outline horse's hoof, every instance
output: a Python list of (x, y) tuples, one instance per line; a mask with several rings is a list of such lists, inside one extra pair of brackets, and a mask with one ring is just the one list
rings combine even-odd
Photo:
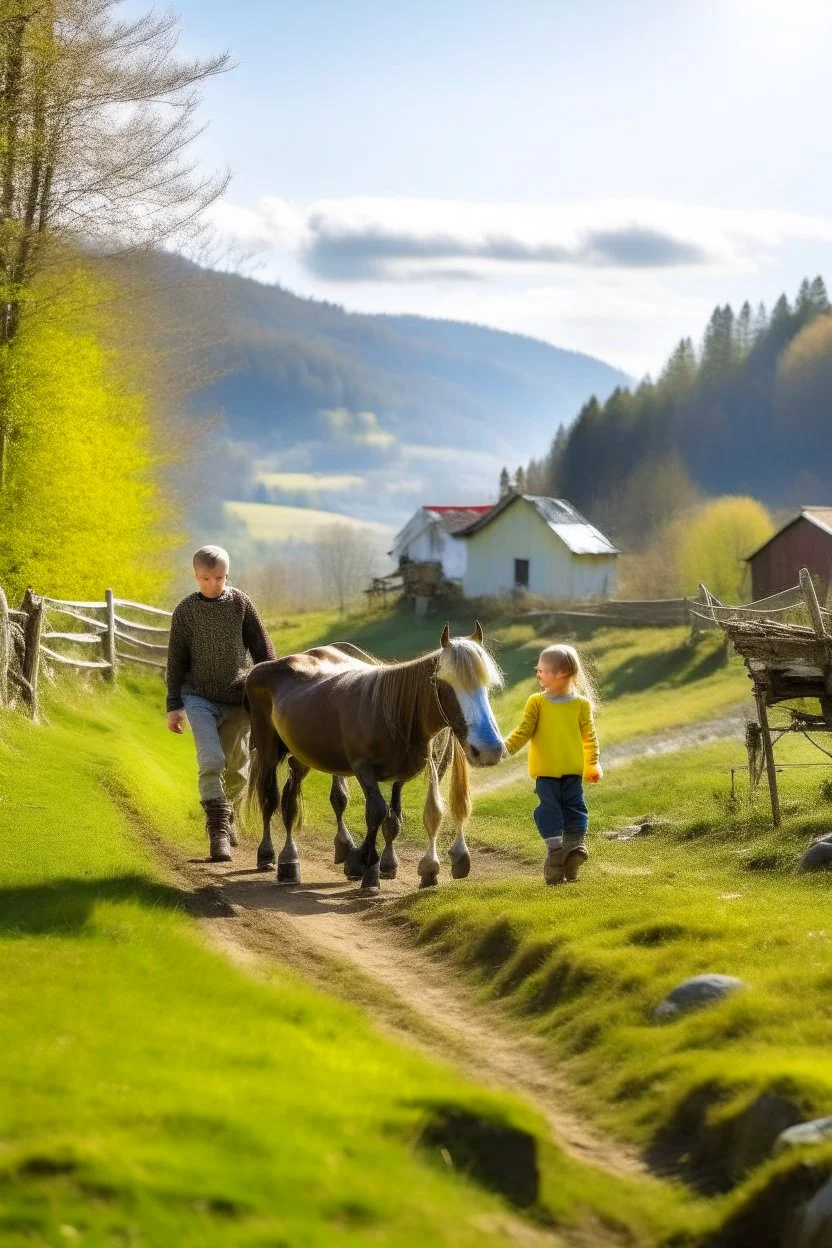
[(275, 868), (276, 864), (276, 860), (274, 856), (268, 857), (260, 857), (258, 854), (257, 863), (257, 870), (263, 872), (268, 871)]
[(361, 880), (365, 872), (365, 865), (360, 850), (354, 847), (348, 850), (344, 863), (344, 873), (348, 880)]
[(380, 861), (380, 875), (382, 879), (395, 879), (397, 875), (398, 865), (398, 859), (391, 845), (386, 847), (382, 853)]
[(470, 854), (466, 852), (456, 860), (452, 860), (451, 867), (451, 874), (453, 879), (464, 879), (469, 875), (471, 867), (471, 861)]
[(433, 871), (420, 876), (420, 889), (439, 885), (438, 884), (438, 871)]
[(340, 865), (346, 862), (349, 852), (356, 849), (354, 842), (351, 837), (346, 842), (337, 836), (334, 840), (334, 865)]
[(278, 862), (277, 867), (277, 884), (300, 884), (300, 864), (298, 860), (293, 862)]
[(379, 864), (377, 863), (372, 866), (368, 867), (362, 876), (361, 887), (361, 892), (377, 893), (379, 890), (379, 881), (380, 877)]

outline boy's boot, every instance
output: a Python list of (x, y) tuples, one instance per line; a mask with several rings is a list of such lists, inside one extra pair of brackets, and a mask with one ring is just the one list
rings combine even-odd
[(206, 816), (206, 829), (210, 842), (210, 860), (217, 862), (226, 862), (231, 860), (231, 845), (229, 831), (229, 817), (231, 810), (230, 804), (224, 799), (214, 799), (201, 802)]
[(237, 809), (233, 804), (229, 804), (229, 822), (228, 831), (229, 841), (232, 848), (238, 847), (237, 816)]
[(563, 868), (565, 883), (577, 881), (580, 870), (589, 857), (585, 841), (585, 832), (565, 832), (563, 838)]
[(546, 838), (547, 854), (544, 864), (544, 880), (547, 885), (559, 884), (564, 882), (564, 861), (562, 837), (558, 836)]

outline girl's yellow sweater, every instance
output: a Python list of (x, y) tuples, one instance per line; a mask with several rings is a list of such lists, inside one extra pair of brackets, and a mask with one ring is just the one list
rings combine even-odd
[(536, 693), (528, 699), (520, 725), (510, 734), (505, 743), (510, 755), (517, 753), (526, 742), (530, 740), (529, 773), (532, 778), (547, 776), (559, 778), (565, 775), (583, 775), (586, 767), (598, 765), (599, 751), (591, 704), (587, 699), (579, 696), (552, 701), (542, 693)]

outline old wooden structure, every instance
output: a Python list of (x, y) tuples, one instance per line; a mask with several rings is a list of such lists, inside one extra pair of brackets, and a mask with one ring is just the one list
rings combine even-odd
[[(9, 609), (5, 593), (0, 586), (0, 708), (18, 696), (36, 721), (38, 717), (38, 686), (42, 663), (99, 673), (108, 681), (115, 680), (118, 667), (123, 661), (165, 671), (170, 611), (117, 597), (108, 588), (104, 601), (61, 600), (37, 595), (28, 588), (19, 609)], [(90, 654), (90, 647), (99, 657), (80, 657)], [(155, 622), (146, 622), (149, 615)]]
[(747, 559), (751, 571), (752, 593), (753, 599), (762, 599), (795, 586), (800, 568), (807, 568), (816, 583), (823, 586), (823, 597), (832, 584), (832, 507), (805, 507)]
[[(809, 571), (803, 567), (799, 573), (799, 585), (745, 606), (725, 606), (701, 585), (699, 598), (690, 604), (692, 612), (719, 624), (729, 642), (743, 658), (751, 681), (758, 722), (749, 724), (746, 737), (752, 791), (766, 768), (774, 825), (779, 826), (781, 819), (777, 780), (779, 765), (775, 762), (774, 745), (787, 733), (800, 733), (831, 759), (832, 753), (813, 738), (818, 734), (832, 733), (832, 636), (830, 611), (821, 606)], [(772, 729), (768, 714), (770, 707), (808, 699), (818, 702), (818, 712), (799, 707), (786, 707), (788, 718), (786, 725)]]

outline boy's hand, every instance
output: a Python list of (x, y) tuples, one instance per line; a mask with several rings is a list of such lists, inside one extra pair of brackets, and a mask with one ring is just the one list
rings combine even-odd
[(184, 729), (185, 711), (181, 709), (167, 712), (167, 726), (170, 731), (177, 734), (184, 734)]
[(590, 784), (596, 784), (602, 779), (603, 773), (600, 765), (587, 765), (584, 770), (584, 781)]

